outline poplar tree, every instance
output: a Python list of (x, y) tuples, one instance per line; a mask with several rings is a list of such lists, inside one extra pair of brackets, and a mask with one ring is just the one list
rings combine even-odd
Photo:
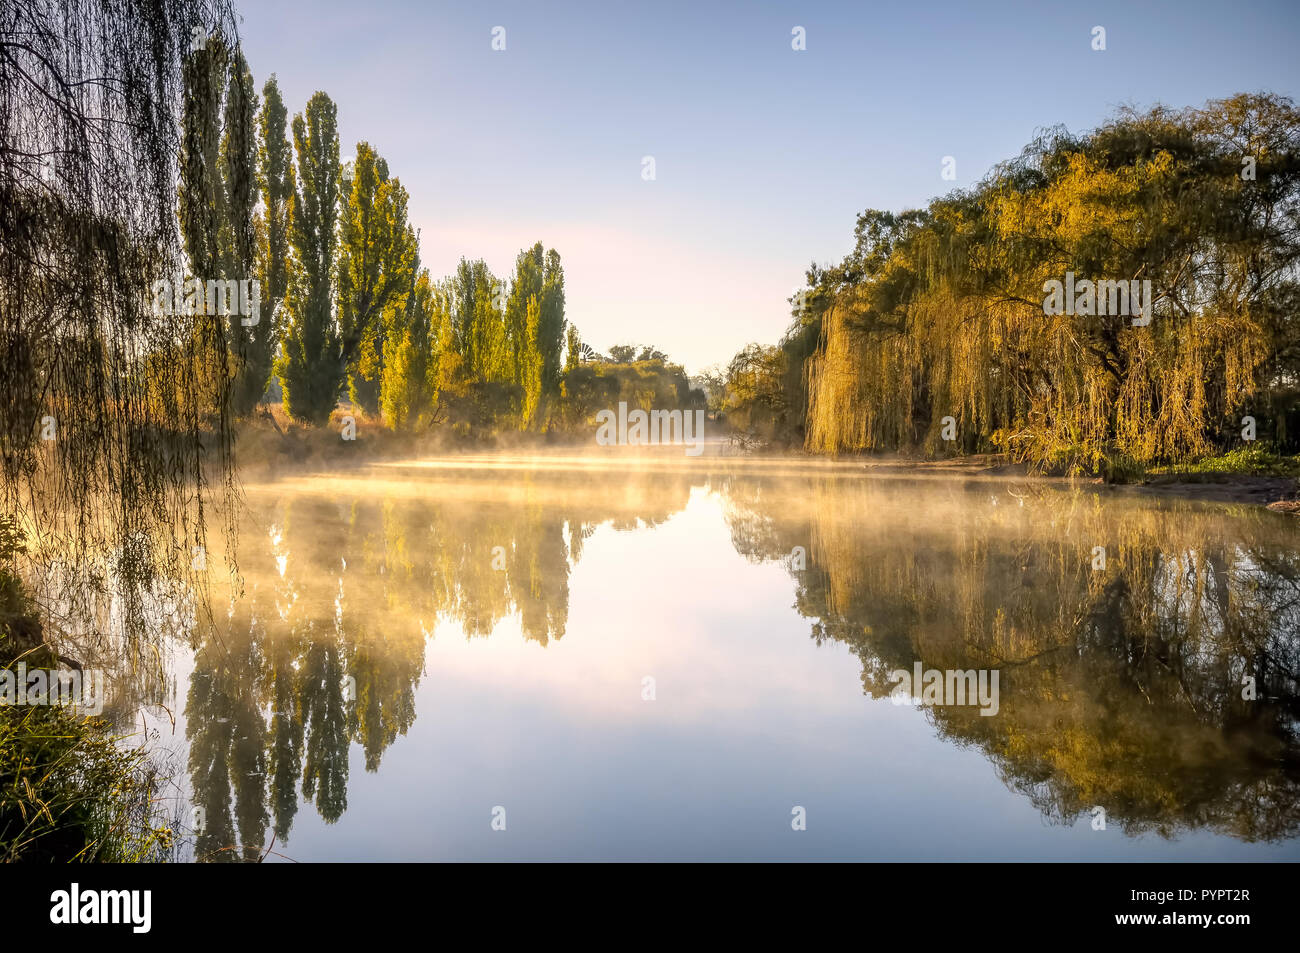
[(223, 272), (220, 232), (226, 222), (224, 184), (220, 167), (223, 87), (227, 50), (219, 35), (211, 35), (200, 48), (191, 52), (183, 67), (183, 108), (181, 126), (181, 148), (178, 193), (178, 219), (184, 248), (189, 261), (191, 275), (203, 281), (220, 277)]
[(582, 344), (578, 330), (574, 324), (568, 323), (566, 333), (566, 355), (564, 369), (565, 376), (578, 368), (581, 359), (581, 352)]
[(389, 352), (383, 368), (380, 401), (385, 423), (395, 429), (412, 429), (432, 415), (436, 401), (436, 364), (439, 358), (438, 336), (442, 328), (435, 324), (437, 316), (432, 285), (427, 270), (422, 270), (400, 309), (394, 308), (394, 320), (390, 322), (388, 334)]
[(367, 142), (359, 142), (350, 177), (343, 180), (338, 275), (339, 293), (337, 315), (340, 331), (341, 359), (348, 374), (349, 396), (369, 414), (378, 412), (387, 330), (383, 317), (410, 291), (415, 272), (416, 242), (414, 231), (408, 221), (408, 194), (397, 178), (390, 179), (388, 165)]
[(343, 380), (339, 333), (335, 330), (332, 306), (334, 301), (340, 168), (336, 104), (321, 90), (309, 99), (305, 112), (295, 115), (292, 126), (298, 173), (291, 205), (289, 235), (297, 263), (291, 277), (287, 297), (287, 324), (283, 337), (283, 351), (275, 366), (283, 385), (285, 410), (293, 417), (316, 424), (325, 424), (336, 405)]
[(487, 383), (513, 382), (507, 338), (505, 309), (499, 308), (498, 303), (503, 294), (503, 286), (481, 259), (472, 262), (462, 259), (452, 280), (454, 339), (456, 349), (463, 359), (464, 371), (471, 380)]
[(521, 423), (524, 428), (532, 428), (538, 426), (542, 409), (543, 393), (543, 367), (539, 345), (539, 335), (541, 328), (541, 305), (537, 295), (531, 295), (527, 303), (525, 323), (525, 348), (528, 359), (522, 384), (523, 394), (521, 413)]
[(261, 318), (249, 350), (245, 379), (248, 391), (236, 397), (250, 410), (265, 392), (275, 357), (275, 350), (281, 330), (281, 304), (285, 300), (290, 270), (289, 217), (294, 187), (294, 174), (291, 148), (287, 136), (287, 112), (274, 73), (264, 85), (262, 109), (259, 118), (257, 185), (263, 203), (258, 240), (257, 269), (261, 290)]
[(542, 293), (539, 300), (539, 313), (536, 346), (541, 365), (541, 385), (543, 395), (548, 398), (556, 396), (559, 391), (562, 351), (565, 327), (565, 304), (564, 277), (560, 256), (556, 250), (550, 249), (546, 254)]
[(564, 332), (564, 304), (563, 273), (558, 253), (553, 249), (546, 251), (542, 243), (538, 241), (532, 248), (521, 251), (517, 259), (506, 316), (506, 334), (508, 339), (513, 379), (521, 394), (520, 428), (536, 428), (544, 425), (547, 405), (559, 392)]
[[(257, 104), (251, 73), (239, 47), (229, 48), (221, 36), (214, 33), (187, 61), (184, 71), (184, 103), (178, 196), (178, 221), (193, 277), (201, 283), (221, 279), (245, 280), (253, 277), (255, 253), (256, 160), (254, 127)], [(265, 390), (270, 364), (270, 345), (267, 328), (256, 325), (244, 325), (238, 310), (224, 318), (231, 408), (239, 417), (250, 411)]]
[(533, 356), (530, 352), (527, 311), (530, 298), (540, 298), (543, 287), (545, 260), (544, 248), (541, 242), (537, 242), (533, 247), (520, 251), (517, 257), (506, 314), (506, 329), (509, 342), (513, 381), (522, 388), (529, 373)]
[[(257, 149), (255, 119), (257, 111), (257, 100), (252, 76), (242, 52), (237, 47), (230, 55), (220, 159), (220, 167), (224, 197), (220, 249), (224, 263), (224, 277), (241, 281), (253, 278), (256, 267), (256, 243), (254, 211), (257, 200)], [(234, 377), (232, 385), (232, 409), (239, 417), (251, 412), (265, 391), (268, 382), (272, 357), (272, 337), (270, 316), (259, 304), (257, 324), (245, 325), (241, 314), (232, 314), (228, 321), (229, 346)]]

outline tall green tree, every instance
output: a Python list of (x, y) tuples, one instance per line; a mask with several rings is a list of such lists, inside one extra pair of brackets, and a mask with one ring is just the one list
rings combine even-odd
[(531, 374), (531, 365), (535, 356), (529, 341), (527, 312), (530, 300), (541, 297), (544, 283), (545, 253), (542, 242), (537, 242), (533, 247), (518, 252), (506, 312), (506, 331), (509, 343), (513, 380), (516, 385), (523, 387), (526, 379)]
[(498, 307), (499, 303), (508, 303), (503, 284), (492, 273), (485, 262), (480, 259), (472, 262), (462, 259), (452, 280), (454, 344), (462, 359), (465, 373), (471, 380), (494, 383), (513, 382), (506, 331), (506, 308)]
[[(224, 277), (242, 281), (255, 277), (257, 252), (255, 209), (257, 201), (257, 147), (255, 122), (258, 104), (252, 76), (242, 52), (237, 48), (230, 54), (220, 161), (224, 195), (221, 251), (224, 262)], [(243, 314), (232, 314), (228, 322), (230, 355), (234, 379), (232, 383), (232, 409), (239, 417), (251, 412), (264, 392), (269, 378), (273, 344), (270, 317), (258, 303), (257, 324), (245, 324)]]
[(426, 392), (428, 396), (430, 420), (436, 420), (442, 414), (448, 399), (460, 396), (465, 390), (466, 378), (463, 359), (455, 347), (454, 298), (451, 281), (444, 280), (431, 284), (428, 345), (430, 354), (426, 370)]
[(400, 313), (400, 299), (410, 292), (416, 265), (416, 236), (408, 220), (408, 194), (397, 178), (390, 178), (387, 162), (367, 143), (359, 141), (350, 176), (343, 181), (338, 276), (339, 299), (337, 312), (341, 341), (341, 359), (347, 371), (350, 398), (370, 414), (378, 412), (387, 332), (384, 314)]
[(192, 275), (202, 280), (215, 279), (224, 273), (220, 233), (226, 221), (224, 185), (220, 165), (223, 91), (227, 51), (221, 37), (213, 35), (185, 61), (183, 72), (183, 101), (181, 149), (178, 194), (178, 217), (182, 240)]
[(545, 427), (548, 403), (559, 393), (564, 335), (564, 300), (563, 273), (558, 253), (553, 249), (546, 251), (540, 241), (533, 246), (520, 252), (517, 258), (506, 314), (505, 326), (513, 378), (521, 393), (520, 426), (525, 429)]
[(525, 317), (525, 350), (528, 358), (523, 379), (521, 383), (522, 389), (521, 426), (526, 429), (539, 427), (543, 411), (543, 365), (539, 343), (539, 336), (541, 328), (541, 305), (536, 294), (529, 296)]
[(566, 352), (564, 370), (566, 375), (574, 370), (579, 366), (582, 356), (582, 344), (578, 330), (574, 324), (569, 323), (566, 330)]
[(439, 359), (439, 324), (433, 287), (427, 270), (422, 270), (400, 308), (393, 308), (387, 334), (388, 352), (383, 369), (380, 403), (385, 423), (395, 429), (412, 429), (429, 418), (435, 408), (437, 396), (435, 388), (437, 375), (431, 371)]
[(560, 257), (556, 249), (549, 249), (546, 256), (542, 291), (539, 301), (539, 314), (536, 344), (541, 363), (541, 383), (543, 395), (549, 400), (558, 394), (561, 374), (561, 359), (565, 328), (565, 304), (564, 275)]
[(292, 125), (298, 172), (290, 213), (290, 238), (296, 261), (287, 296), (287, 324), (283, 337), (283, 350), (275, 367), (283, 385), (285, 410), (295, 418), (317, 424), (326, 422), (337, 403), (343, 379), (339, 337), (332, 312), (335, 283), (340, 165), (336, 104), (320, 90), (309, 99), (305, 112), (295, 115)]
[(260, 324), (251, 330), (255, 332), (248, 348), (243, 391), (236, 394), (236, 403), (250, 410), (266, 391), (275, 357), (275, 351), (281, 331), (281, 305), (286, 296), (291, 262), (289, 244), (290, 211), (295, 182), (291, 147), (287, 135), (288, 114), (274, 73), (263, 87), (263, 104), (259, 119), (257, 186), (263, 203), (258, 238), (257, 269), (261, 290)]
[[(247, 280), (254, 276), (256, 250), (256, 157), (255, 124), (257, 100), (252, 77), (240, 48), (227, 46), (221, 36), (214, 34), (187, 62), (184, 72), (185, 87), (178, 212), (180, 229), (189, 260), (192, 277), (203, 283), (219, 279)], [(258, 324), (245, 325), (238, 309), (224, 318), (223, 332), (230, 383), (229, 399), (236, 416), (249, 412), (265, 389), (270, 363), (270, 340), (259, 309)]]
[(254, 254), (253, 214), (256, 203), (256, 140), (255, 119), (258, 105), (251, 72), (241, 51), (235, 48), (228, 56), (228, 69), (219, 163), (223, 192), (220, 249), (226, 274), (231, 277), (247, 277), (252, 267)]

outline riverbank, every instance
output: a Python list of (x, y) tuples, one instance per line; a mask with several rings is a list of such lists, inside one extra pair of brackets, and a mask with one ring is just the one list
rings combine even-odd
[(81, 685), (81, 664), (58, 654), (47, 642), (37, 607), (13, 563), (22, 548), (14, 523), (0, 517), (0, 863), (155, 862), (172, 858), (176, 819), (168, 816), (161, 796), (167, 780), (144, 748), (119, 735), (108, 721), (77, 706), (81, 695), (62, 695), (66, 684)]
[[(448, 454), (586, 447), (588, 443), (572, 434), (503, 432), (486, 434), (444, 427), (418, 432), (397, 432), (355, 409), (339, 408), (326, 426), (314, 427), (293, 422), (277, 407), (241, 424), (236, 435), (236, 460), (244, 479), (258, 480), (282, 474)], [(1094, 484), (1114, 492), (1177, 497), (1206, 501), (1252, 504), (1300, 515), (1300, 457), (1278, 457), (1261, 450), (1224, 455), (1179, 468), (1166, 467), (1140, 473), (1122, 481), (1108, 481), (1099, 476), (1073, 476), (1039, 473), (1000, 454), (979, 454), (935, 460), (889, 455), (860, 457), (864, 471), (881, 475), (917, 475), (1023, 479), (1037, 482)], [(796, 451), (781, 455), (791, 459), (826, 460), (824, 456)], [(740, 455), (764, 456), (763, 451), (740, 448)]]
[(1047, 482), (1096, 484), (1115, 492), (1159, 496), (1169, 496), (1213, 502), (1243, 503), (1265, 506), (1272, 510), (1300, 515), (1300, 478), (1285, 473), (1291, 466), (1300, 471), (1300, 461), (1295, 458), (1273, 458), (1264, 468), (1274, 472), (1245, 472), (1229, 469), (1216, 469), (1211, 461), (1179, 469), (1167, 468), (1142, 475), (1128, 482), (1106, 482), (1102, 477), (1073, 477), (1035, 473), (1025, 466), (993, 453), (932, 461), (892, 458), (868, 461), (863, 466), (869, 472), (898, 474), (907, 472), (986, 477), (1008, 477)]

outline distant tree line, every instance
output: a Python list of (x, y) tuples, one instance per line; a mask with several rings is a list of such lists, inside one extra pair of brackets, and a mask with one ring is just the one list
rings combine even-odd
[[(178, 218), (192, 275), (201, 281), (256, 276), (262, 293), (258, 321), (231, 313), (227, 327), (229, 394), (235, 416), (249, 416), (266, 397), (275, 377), (288, 415), (307, 424), (324, 425), (342, 397), (396, 430), (423, 430), (441, 423), (464, 429), (541, 431), (586, 423), (599, 407), (589, 401), (658, 399), (682, 390), (685, 374), (654, 347), (616, 346), (607, 359), (584, 346), (565, 316), (564, 271), (559, 253), (538, 243), (519, 252), (510, 278), (498, 278), (483, 260), (462, 260), (453, 275), (437, 281), (419, 264), (419, 237), (408, 219), (408, 194), (383, 157), (367, 142), (358, 142), (354, 158), (340, 163), (336, 105), (318, 91), (291, 123), (274, 74), (263, 86), (260, 105), (244, 56), (213, 34), (186, 65)], [(604, 364), (639, 365), (638, 378), (663, 372), (671, 381), (632, 385), (626, 371), (597, 371)]]

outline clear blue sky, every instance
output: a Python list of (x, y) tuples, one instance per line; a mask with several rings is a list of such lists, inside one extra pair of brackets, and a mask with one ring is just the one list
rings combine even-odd
[[(461, 2), (236, 0), (243, 18), (243, 43), (257, 86), (275, 71), (292, 115), (320, 88), (338, 103), (344, 155), (362, 138), (378, 149), (411, 193), (411, 218), (422, 231), (422, 260), (436, 278), (451, 272), (460, 256), (485, 258), (497, 274), (508, 277), (517, 250), (539, 240), (558, 249), (565, 263), (568, 316), (597, 350), (622, 342), (653, 343), (693, 371), (728, 358), (747, 341), (775, 342), (790, 320), (787, 299), (811, 261), (837, 261), (850, 249), (855, 215), (864, 208), (902, 209), (979, 180), (995, 162), (1016, 154), (1037, 128), (1062, 123), (1077, 132), (1096, 126), (1120, 104), (1185, 106), (1243, 91), (1266, 90), (1300, 98), (1300, 1), (1275, 2), (843, 2)], [(956, 157), (956, 182), (939, 177), (945, 155)], [(1091, 29), (1106, 27), (1106, 51), (1091, 50)], [(806, 28), (807, 51), (790, 49), (794, 26)], [(505, 26), (506, 51), (491, 50), (492, 27)], [(655, 156), (657, 180), (643, 182), (641, 159)]]

